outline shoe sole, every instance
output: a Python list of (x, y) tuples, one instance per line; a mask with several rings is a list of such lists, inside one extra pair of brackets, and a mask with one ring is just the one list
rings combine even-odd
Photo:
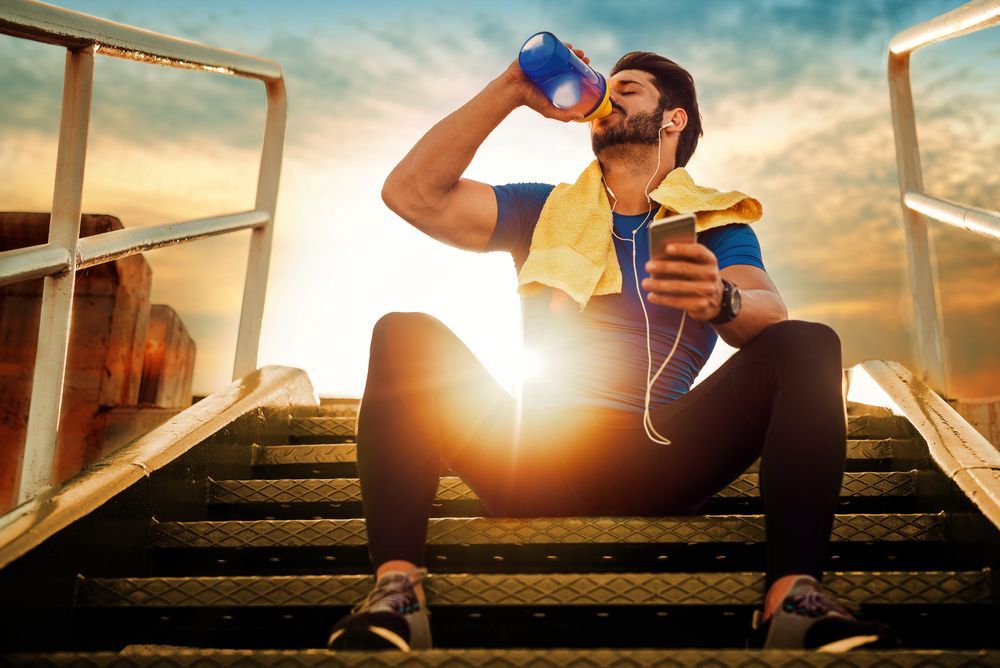
[(856, 636), (840, 639), (816, 648), (816, 651), (835, 652), (835, 653), (846, 652), (862, 645), (877, 641), (880, 637), (877, 635), (866, 635), (862, 636)]
[[(374, 626), (368, 626), (367, 631), (385, 642), (381, 642), (369, 636), (357, 637), (345, 636), (346, 629), (339, 629), (330, 636), (327, 643), (327, 648), (332, 650), (339, 649), (395, 649), (405, 652), (410, 652), (410, 645), (397, 634), (385, 628)], [(333, 648), (333, 644), (343, 637), (340, 647)]]

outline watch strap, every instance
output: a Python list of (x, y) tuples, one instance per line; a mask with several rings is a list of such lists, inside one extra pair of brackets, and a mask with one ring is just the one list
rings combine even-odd
[(708, 321), (710, 324), (723, 324), (735, 318), (735, 314), (732, 307), (732, 299), (733, 291), (737, 288), (734, 284), (722, 277), (723, 287), (723, 293), (721, 301), (720, 311), (718, 315)]

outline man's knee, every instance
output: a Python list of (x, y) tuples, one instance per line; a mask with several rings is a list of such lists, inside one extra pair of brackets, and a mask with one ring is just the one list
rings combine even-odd
[(837, 332), (826, 324), (799, 320), (784, 320), (769, 326), (758, 335), (762, 344), (766, 344), (776, 358), (786, 360), (798, 364), (805, 362), (823, 362), (836, 365), (837, 370), (841, 368), (841, 341)]
[(433, 327), (441, 324), (439, 320), (424, 312), (406, 312), (392, 311), (381, 316), (374, 326), (372, 336), (373, 340), (379, 338), (398, 335), (411, 336), (417, 332), (428, 327)]

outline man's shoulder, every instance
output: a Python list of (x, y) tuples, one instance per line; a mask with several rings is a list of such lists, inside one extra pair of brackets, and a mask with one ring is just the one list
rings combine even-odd
[(698, 237), (705, 237), (714, 238), (714, 237), (745, 234), (755, 235), (751, 223), (735, 222), (716, 226), (698, 233)]
[(535, 198), (540, 197), (543, 199), (547, 197), (556, 186), (553, 184), (526, 181), (524, 182), (515, 182), (493, 186), (494, 190), (500, 191), (504, 191), (510, 195), (525, 198)]
[(698, 241), (710, 249), (716, 256), (720, 269), (735, 264), (747, 264), (756, 266), (765, 271), (760, 243), (751, 225), (747, 223), (730, 223), (698, 233)]
[(510, 216), (518, 219), (521, 224), (530, 224), (535, 222), (555, 185), (537, 182), (515, 182), (501, 185), (493, 186), (497, 199), (500, 217)]

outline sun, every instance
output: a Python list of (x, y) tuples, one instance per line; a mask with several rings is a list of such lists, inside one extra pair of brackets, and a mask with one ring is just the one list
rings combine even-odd
[(863, 367), (859, 364), (849, 369), (850, 379), (850, 384), (847, 397), (849, 401), (888, 408), (896, 415), (903, 415), (902, 411), (886, 392), (882, 389)]

